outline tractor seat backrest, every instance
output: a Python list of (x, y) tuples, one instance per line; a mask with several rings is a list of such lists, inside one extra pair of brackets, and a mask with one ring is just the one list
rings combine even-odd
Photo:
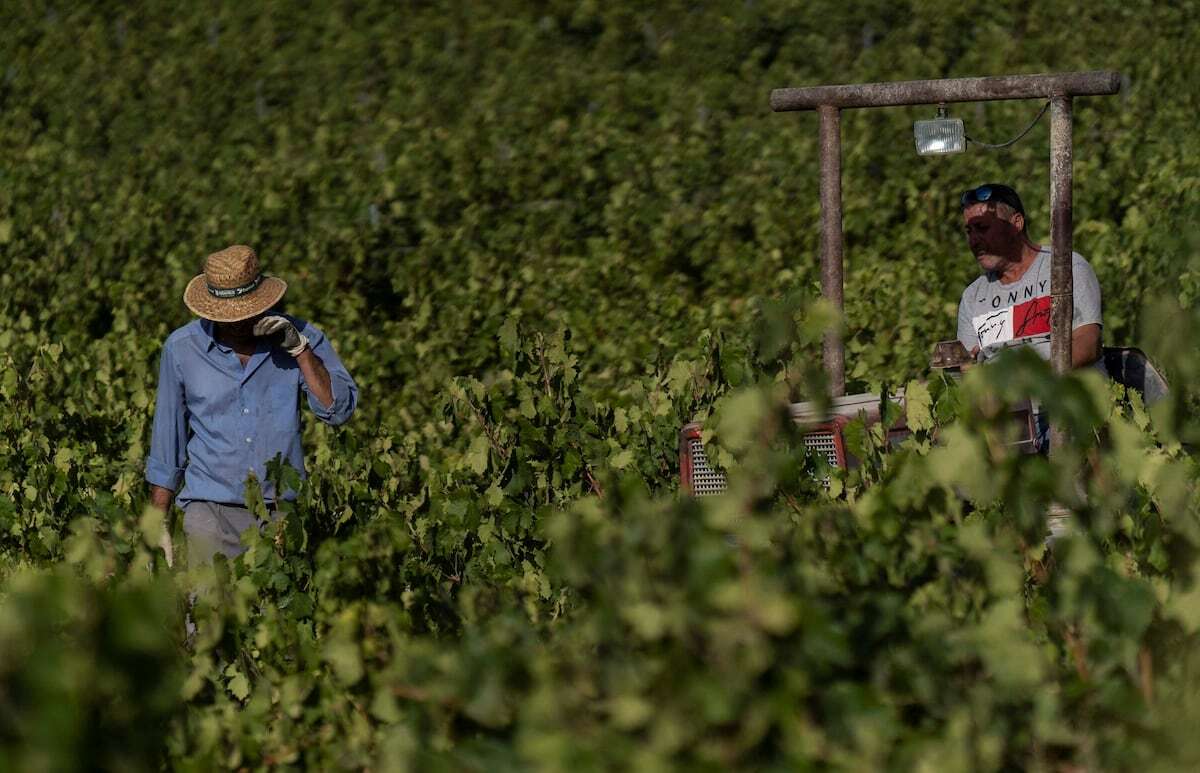
[(1118, 383), (1138, 391), (1146, 405), (1150, 405), (1168, 394), (1167, 382), (1142, 351), (1134, 347), (1105, 347), (1103, 351), (1104, 365), (1110, 377)]

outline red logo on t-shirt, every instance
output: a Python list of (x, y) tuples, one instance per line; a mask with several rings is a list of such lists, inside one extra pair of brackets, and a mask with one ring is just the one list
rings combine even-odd
[(1042, 334), (1049, 334), (1051, 330), (1051, 298), (1047, 296), (1042, 296), (1013, 307), (1013, 339)]

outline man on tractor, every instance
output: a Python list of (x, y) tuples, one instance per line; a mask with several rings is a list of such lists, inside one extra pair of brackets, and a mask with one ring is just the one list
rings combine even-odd
[[(1007, 185), (990, 183), (961, 193), (960, 205), (968, 245), (983, 273), (963, 291), (958, 310), (958, 339), (977, 361), (985, 362), (1011, 346), (1030, 346), (1047, 360), (1050, 356), (1051, 308), (1051, 249), (1031, 241), (1024, 207), (1017, 193)], [(1073, 274), (1072, 365), (1076, 368), (1091, 366), (1103, 370), (1101, 339), (1101, 292), (1094, 270), (1080, 254), (1073, 253)]]
[[(961, 193), (960, 204), (968, 245), (983, 273), (963, 291), (958, 310), (958, 339), (977, 362), (987, 362), (1009, 347), (1029, 346), (1045, 359), (1051, 358), (1051, 249), (1031, 241), (1024, 207), (1016, 191), (1004, 184), (989, 183)], [(1104, 373), (1101, 339), (1101, 291), (1094, 271), (1082, 256), (1074, 252), (1072, 259), (1074, 309), (1072, 321), (1072, 367), (1094, 367)], [(1049, 422), (1044, 412), (1037, 410), (1034, 448), (1043, 454), (1048, 451)]]

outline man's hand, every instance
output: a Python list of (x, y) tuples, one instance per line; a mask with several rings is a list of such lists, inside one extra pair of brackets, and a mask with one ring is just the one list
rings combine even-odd
[(169, 513), (173, 495), (173, 491), (169, 489), (151, 484), (150, 487), (150, 504), (161, 511), (165, 515)]
[(274, 315), (264, 317), (254, 324), (253, 331), (254, 336), (267, 336), (277, 333), (283, 333), (282, 348), (287, 351), (290, 356), (297, 357), (303, 352), (308, 345), (308, 341), (289, 320), (282, 316)]
[(262, 318), (255, 324), (253, 331), (256, 336), (263, 336), (279, 333), (283, 334), (282, 347), (296, 360), (306, 384), (311, 392), (323, 406), (328, 407), (334, 402), (330, 375), (321, 360), (309, 347), (307, 338), (299, 332), (293, 324), (284, 317), (275, 315)]
[(174, 551), (169, 518), (171, 502), (173, 495), (171, 490), (152, 484), (149, 504), (163, 512), (164, 516), (163, 530), (159, 542), (159, 548), (163, 550), (169, 568), (173, 567)]

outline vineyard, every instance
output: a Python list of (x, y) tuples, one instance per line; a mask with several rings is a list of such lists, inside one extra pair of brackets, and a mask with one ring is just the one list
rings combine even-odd
[[(1195, 770), (1200, 763), (1200, 312), (1199, 8), (1192, 2), (781, 2), (613, 2), (385, 3), (51, 4), (21, 0), (0, 6), (0, 505), (0, 771), (115, 770)], [(911, 126), (929, 107), (847, 112), (842, 120), (847, 268), (845, 318), (820, 301), (816, 117), (769, 112), (772, 87), (1105, 68), (1123, 73), (1121, 95), (1076, 103), (1074, 246), (1092, 262), (1104, 293), (1104, 344), (1141, 345), (1168, 376), (1171, 396), (1151, 407), (1090, 371), (1060, 379), (1026, 351), (952, 381), (927, 368), (932, 342), (952, 338), (959, 294), (976, 273), (958, 222), (958, 191), (1002, 179), (1024, 193), (1033, 238), (1049, 242), (1046, 124), (1008, 150), (929, 159), (914, 154)], [(155, 547), (164, 528), (182, 545), (181, 521), (148, 508), (144, 477), (162, 341), (190, 318), (181, 294), (207, 254), (234, 242), (255, 245), (268, 271), (289, 281), (288, 311), (324, 329), (362, 391), (356, 416), (336, 429), (304, 416), (308, 479), (278, 464), (268, 473), (300, 494), (238, 560), (169, 568)], [(805, 452), (787, 403), (825, 398), (819, 341), (830, 324), (844, 331), (849, 392), (906, 387), (909, 440), (888, 453), (881, 427), (852, 423), (846, 438), (861, 467), (831, 471)], [(1067, 426), (1071, 443), (1053, 458), (1015, 455), (1005, 444), (1004, 406), (1032, 395)], [(697, 500), (679, 493), (678, 430), (692, 419), (704, 422), (708, 456), (729, 473), (729, 493)], [(1029, 123), (1040, 104), (1002, 102), (956, 108), (974, 138), (999, 143)], [(1047, 551), (1045, 511), (1054, 502), (1073, 512), (1074, 532)], [(247, 480), (247, 502), (262, 512), (261, 481)]]

